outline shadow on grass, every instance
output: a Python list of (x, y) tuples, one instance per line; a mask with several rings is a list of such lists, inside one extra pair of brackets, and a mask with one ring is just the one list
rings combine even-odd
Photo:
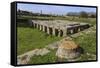
[(79, 46), (76, 50), (76, 52), (79, 52), (80, 54), (84, 54), (84, 49), (83, 48)]
[(31, 22), (30, 24), (28, 19), (17, 19), (17, 27), (32, 27), (32, 23)]
[(25, 27), (23, 28), (27, 27), (30, 28), (34, 28), (31, 23), (30, 25), (28, 22), (17, 22), (17, 27)]

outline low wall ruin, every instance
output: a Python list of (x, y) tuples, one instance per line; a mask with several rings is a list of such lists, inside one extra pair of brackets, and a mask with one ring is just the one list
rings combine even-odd
[(59, 20), (55, 21), (43, 21), (33, 20), (28, 21), (31, 23), (31, 26), (45, 32), (48, 34), (58, 36), (67, 36), (67, 35), (76, 33), (80, 31), (84, 31), (83, 30), (88, 28), (91, 26), (87, 23), (82, 23), (72, 22), (74, 23), (68, 22), (63, 22)]

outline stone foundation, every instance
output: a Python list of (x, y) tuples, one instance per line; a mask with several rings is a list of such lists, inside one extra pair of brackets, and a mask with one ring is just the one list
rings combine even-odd
[(73, 34), (88, 28), (90, 27), (90, 25), (86, 23), (78, 23), (74, 22), (76, 23), (71, 22), (69, 22), (73, 24), (71, 24), (67, 23), (60, 20), (56, 21), (39, 21), (31, 20), (28, 22), (33, 24), (32, 25), (33, 27), (45, 32), (48, 34), (58, 36), (67, 36), (69, 34)]

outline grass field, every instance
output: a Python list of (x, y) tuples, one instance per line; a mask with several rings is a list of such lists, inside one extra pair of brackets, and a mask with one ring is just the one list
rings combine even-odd
[(84, 22), (94, 25), (96, 24), (96, 18), (82, 18), (69, 16), (62, 16), (58, 17), (60, 16), (56, 17), (49, 17), (37, 16), (21, 16), (23, 17), (18, 17), (18, 19), (29, 19), (42, 20), (64, 20), (73, 21), (80, 22)]
[(84, 52), (88, 52), (91, 53), (96, 54), (96, 47), (95, 49), (96, 45), (96, 34), (94, 33), (90, 34), (85, 34), (76, 38), (73, 39), (84, 49)]
[[(29, 63), (30, 64), (35, 64), (48, 63), (53, 63), (57, 62), (57, 58), (55, 54), (56, 52), (56, 50), (52, 50), (51, 52), (46, 55), (42, 56), (36, 56), (32, 57)], [(36, 61), (37, 61), (37, 62), (36, 63)]]
[[(47, 45), (58, 40), (62, 39), (62, 37), (51, 36), (46, 34), (46, 33), (43, 32), (38, 30), (39, 29), (34, 29), (30, 27), (17, 27), (17, 35), (18, 35), (17, 39), (18, 43), (17, 50), (18, 55), (22, 54), (28, 51), (32, 50), (36, 48), (43, 48)], [(87, 34), (83, 32), (80, 33), (84, 34), (80, 36), (73, 38), (75, 37), (72, 37), (75, 42), (83, 48), (84, 52), (81, 56), (80, 56), (78, 61), (86, 61), (90, 59), (91, 60), (95, 58), (92, 56), (91, 55), (96, 55), (96, 33), (94, 32), (91, 33), (91, 32)], [(31, 64), (46, 63), (50, 63), (57, 62), (59, 61), (55, 55), (56, 51), (54, 51), (56, 50), (52, 51), (46, 55), (42, 56), (36, 56), (32, 57), (30, 62), (28, 63)], [(65, 19), (71, 21), (86, 22), (92, 24), (92, 25), (96, 25), (96, 21), (95, 17), (94, 19), (88, 18), (89, 19), (83, 18), (78, 19), (80, 18), (74, 18), (72, 21), (72, 18), (67, 18)], [(91, 31), (95, 31), (97, 30), (93, 28), (92, 30), (91, 28)], [(90, 55), (86, 54), (89, 53)], [(64, 60), (65, 62), (65, 59)]]
[(47, 34), (43, 32), (38, 30), (39, 29), (35, 29), (28, 27), (17, 27), (17, 32), (18, 38), (17, 36), (18, 45), (17, 49), (19, 49), (17, 51), (18, 55), (22, 54), (28, 51), (32, 50), (36, 48), (42, 48), (51, 43), (61, 39), (61, 37), (52, 36), (48, 35)]
[[(82, 47), (84, 51), (82, 55), (81, 56), (80, 62), (81, 61), (94, 60), (96, 59), (96, 33), (91, 32), (87, 34), (83, 33), (84, 34), (78, 37), (74, 38), (73, 38), (75, 42), (79, 45), (81, 46), (79, 47)], [(87, 55), (88, 54), (90, 55)]]

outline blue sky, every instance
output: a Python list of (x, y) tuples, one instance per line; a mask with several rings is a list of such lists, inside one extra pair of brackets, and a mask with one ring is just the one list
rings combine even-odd
[(81, 7), (67, 6), (62, 6), (50, 5), (46, 5), (32, 4), (28, 4), (18, 3), (17, 5), (17, 9), (29, 11), (37, 13), (40, 13), (42, 9), (42, 13), (49, 14), (54, 14), (63, 15), (68, 13), (69, 12), (78, 12), (82, 11), (91, 12), (96, 12), (96, 8), (86, 7)]

